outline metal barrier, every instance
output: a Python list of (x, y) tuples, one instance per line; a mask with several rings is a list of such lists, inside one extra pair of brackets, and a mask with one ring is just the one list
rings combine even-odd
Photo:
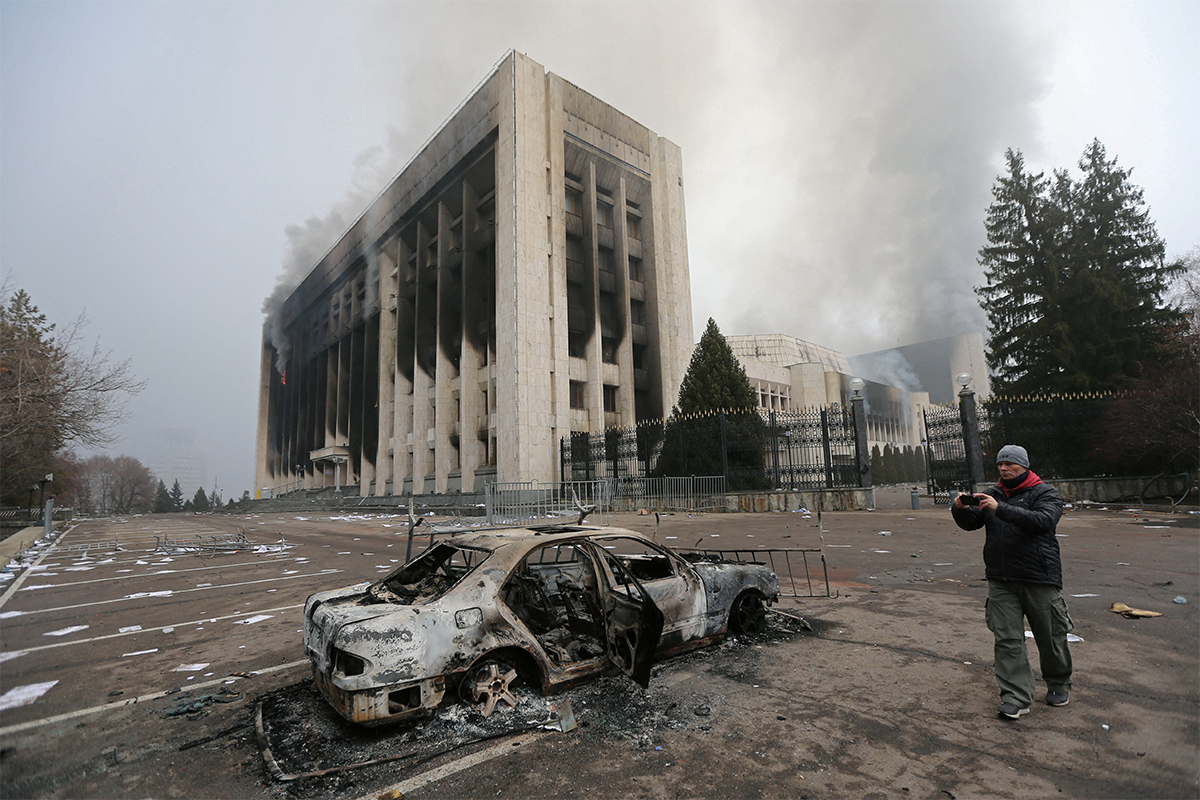
[[(827, 565), (822, 547), (812, 548), (787, 548), (740, 550), (720, 550), (699, 548), (697, 543), (697, 548), (672, 548), (678, 553), (694, 553), (704, 557), (709, 557), (727, 561), (763, 564), (770, 566), (780, 580), (780, 595), (786, 597), (832, 597), (829, 582)], [(819, 556), (824, 584), (824, 594), (818, 596), (813, 589), (813, 577), (810, 570), (809, 553)], [(807, 588), (807, 594), (801, 594), (797, 585), (797, 576), (792, 566), (803, 566), (804, 576), (801, 585)]]
[(281, 537), (278, 542), (270, 543), (256, 542), (249, 539), (243, 529), (239, 529), (239, 533), (235, 535), (207, 536), (199, 536), (174, 539), (163, 537), (156, 537), (156, 546), (153, 552), (165, 554), (192, 555), (211, 558), (218, 554), (228, 554), (245, 552), (262, 553), (281, 552), (296, 547)]
[(540, 483), (536, 481), (517, 483), (494, 483), (485, 485), (485, 506), (488, 525), (506, 525), (545, 520), (563, 522), (578, 518), (585, 508), (594, 507), (586, 513), (587, 519), (602, 525), (609, 525), (612, 502), (612, 490), (608, 481), (571, 481), (559, 483)]
[(711, 476), (668, 477), (624, 477), (615, 481), (614, 496), (637, 508), (645, 508), (652, 511), (687, 511), (724, 510), (726, 490), (725, 476)]

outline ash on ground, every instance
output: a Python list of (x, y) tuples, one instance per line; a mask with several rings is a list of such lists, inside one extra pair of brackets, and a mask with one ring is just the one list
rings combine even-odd
[[(556, 719), (556, 708), (568, 701), (581, 730), (572, 734), (627, 740), (639, 749), (661, 746), (665, 731), (691, 729), (707, 731), (726, 706), (725, 697), (686, 692), (669, 685), (671, 675), (703, 665), (742, 682), (754, 679), (756, 650), (810, 631), (809, 623), (795, 617), (768, 612), (770, 626), (760, 635), (732, 635), (720, 645), (699, 650), (656, 664), (646, 691), (621, 674), (606, 675), (581, 686), (546, 697), (530, 686), (514, 683), (512, 689), (520, 701), (515, 709), (502, 704), (487, 719), (467, 705), (450, 698), (427, 718), (374, 728), (344, 722), (308, 680), (262, 698), (262, 717), (267, 743), (283, 773), (301, 774), (399, 756), (395, 761), (276, 784), (280, 796), (322, 800), (402, 779), (408, 766), (430, 766), (453, 752), (464, 754), (485, 743), (529, 730)], [(547, 730), (549, 736), (564, 734)]]

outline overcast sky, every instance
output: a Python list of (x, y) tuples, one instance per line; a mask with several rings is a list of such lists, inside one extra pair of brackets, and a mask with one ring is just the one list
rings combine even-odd
[(17, 2), (0, 2), (0, 272), (59, 324), (87, 311), (90, 333), (148, 382), (111, 453), (156, 460), (164, 428), (191, 430), (208, 457), (208, 478), (227, 498), (252, 488), (262, 305), (282, 276), (305, 271), (506, 52), (513, 47), (682, 146), (694, 315), (697, 334), (712, 315), (725, 333), (785, 332), (854, 354), (985, 327), (974, 295), (985, 212), (1005, 148), (1021, 149), (1033, 169), (1072, 168), (1094, 136), (1135, 173), (1171, 255), (1200, 244), (1200, 88), (1200, 4), (1193, 2), (1034, 3), (566, 2), (549, 3)]

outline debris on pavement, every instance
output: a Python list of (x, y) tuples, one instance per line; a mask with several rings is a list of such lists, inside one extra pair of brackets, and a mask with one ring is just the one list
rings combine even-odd
[(1115, 602), (1111, 605), (1109, 610), (1120, 614), (1126, 618), (1134, 619), (1135, 618), (1147, 618), (1164, 616), (1158, 612), (1133, 608), (1122, 602)]

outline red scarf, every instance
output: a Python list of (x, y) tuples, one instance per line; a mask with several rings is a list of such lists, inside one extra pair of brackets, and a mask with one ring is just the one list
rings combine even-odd
[(1011, 490), (1005, 486), (1002, 479), (998, 484), (999, 488), (1003, 491), (1006, 497), (1010, 497), (1015, 492), (1027, 489), (1044, 482), (1034, 473), (1028, 469), (1024, 474), (1024, 476), (1020, 483), (1013, 487)]

